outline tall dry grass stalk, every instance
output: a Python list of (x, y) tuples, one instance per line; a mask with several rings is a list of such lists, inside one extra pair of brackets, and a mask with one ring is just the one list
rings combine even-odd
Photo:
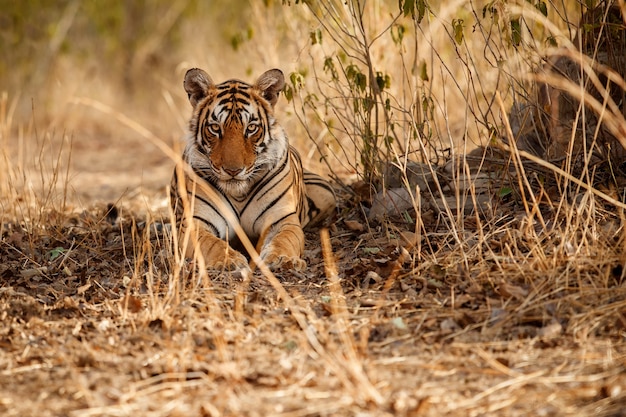
[(16, 125), (14, 118), (17, 100), (10, 101), (5, 92), (0, 99), (0, 143), (2, 163), (0, 170), (0, 199), (4, 220), (17, 219), (42, 227), (49, 219), (48, 212), (53, 211), (63, 212), (67, 210), (70, 192), (69, 164), (71, 160), (72, 137), (64, 131), (61, 135), (56, 132), (42, 132), (38, 130), (35, 114), (28, 125)]

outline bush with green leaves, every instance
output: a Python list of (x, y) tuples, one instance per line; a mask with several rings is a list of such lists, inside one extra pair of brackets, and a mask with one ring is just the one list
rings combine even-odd
[(558, 42), (542, 22), (548, 15), (548, 6), (544, 0), (518, 1), (495, 0), (481, 6), (459, 2), (436, 6), (425, 0), (401, 0), (397, 3), (364, 1), (309, 1), (284, 2), (287, 6), (305, 8), (315, 22), (310, 32), (308, 52), (311, 63), (292, 74), (286, 93), (325, 159), (334, 167), (341, 166), (343, 171), (355, 174), (361, 179), (378, 187), (384, 185), (382, 174), (389, 164), (404, 165), (408, 159), (436, 164), (444, 163), (454, 154), (463, 154), (479, 145), (487, 144), (502, 133), (502, 115), (495, 104), (495, 96), (498, 92), (510, 106), (518, 95), (529, 96), (530, 82), (525, 76), (541, 63), (541, 50)]

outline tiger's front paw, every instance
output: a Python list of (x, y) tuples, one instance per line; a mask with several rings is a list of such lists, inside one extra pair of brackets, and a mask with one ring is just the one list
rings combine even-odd
[(301, 257), (304, 250), (304, 234), (297, 218), (291, 219), (283, 224), (272, 226), (263, 233), (257, 244), (257, 251), (260, 246), (260, 256), (263, 260), (272, 270), (276, 270), (280, 268), (287, 268), (300, 271), (306, 268), (306, 263)]
[(187, 257), (202, 257), (205, 268), (209, 270), (223, 270), (232, 271), (236, 270), (249, 269), (249, 264), (247, 258), (241, 253), (232, 248), (224, 241), (209, 233), (203, 231), (198, 238), (198, 246), (189, 245), (187, 249)]
[(230, 248), (222, 258), (205, 259), (206, 263), (208, 269), (224, 270), (231, 271), (241, 270), (250, 268), (248, 261), (245, 256), (238, 252)]
[(298, 257), (294, 257), (278, 254), (270, 253), (264, 256), (262, 254), (262, 259), (271, 270), (275, 271), (282, 268), (289, 269), (294, 269), (298, 271), (303, 271), (306, 267), (306, 262), (302, 259)]

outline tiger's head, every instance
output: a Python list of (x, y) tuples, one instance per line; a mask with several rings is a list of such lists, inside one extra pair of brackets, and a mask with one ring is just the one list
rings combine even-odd
[(284, 158), (288, 150), (288, 143), (284, 132), (274, 118), (273, 109), (279, 94), (285, 85), (283, 73), (277, 69), (270, 70), (261, 75), (253, 85), (237, 80), (230, 80), (216, 85), (206, 72), (196, 68), (187, 71), (184, 81), (184, 88), (194, 109), (190, 125), (189, 161), (193, 168), (229, 195), (240, 198), (246, 195), (255, 181)]

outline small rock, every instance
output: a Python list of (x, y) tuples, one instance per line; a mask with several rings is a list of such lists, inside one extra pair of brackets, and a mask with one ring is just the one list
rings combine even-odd
[(407, 189), (403, 188), (393, 188), (395, 189), (383, 190), (375, 195), (372, 204), (368, 217), (370, 221), (375, 220), (379, 221), (385, 217), (401, 215), (405, 212), (411, 210), (415, 207), (415, 203)]
[(441, 330), (445, 333), (452, 333), (453, 331), (457, 331), (461, 329), (459, 325), (455, 320), (451, 318), (447, 318), (442, 321), (440, 325)]
[(404, 187), (407, 181), (414, 190), (416, 185), (422, 190), (434, 189), (435, 180), (433, 174), (436, 173), (429, 164), (410, 161), (407, 161), (406, 167), (402, 169), (395, 164), (391, 163), (387, 166), (384, 173), (385, 181), (385, 186), (390, 189)]

